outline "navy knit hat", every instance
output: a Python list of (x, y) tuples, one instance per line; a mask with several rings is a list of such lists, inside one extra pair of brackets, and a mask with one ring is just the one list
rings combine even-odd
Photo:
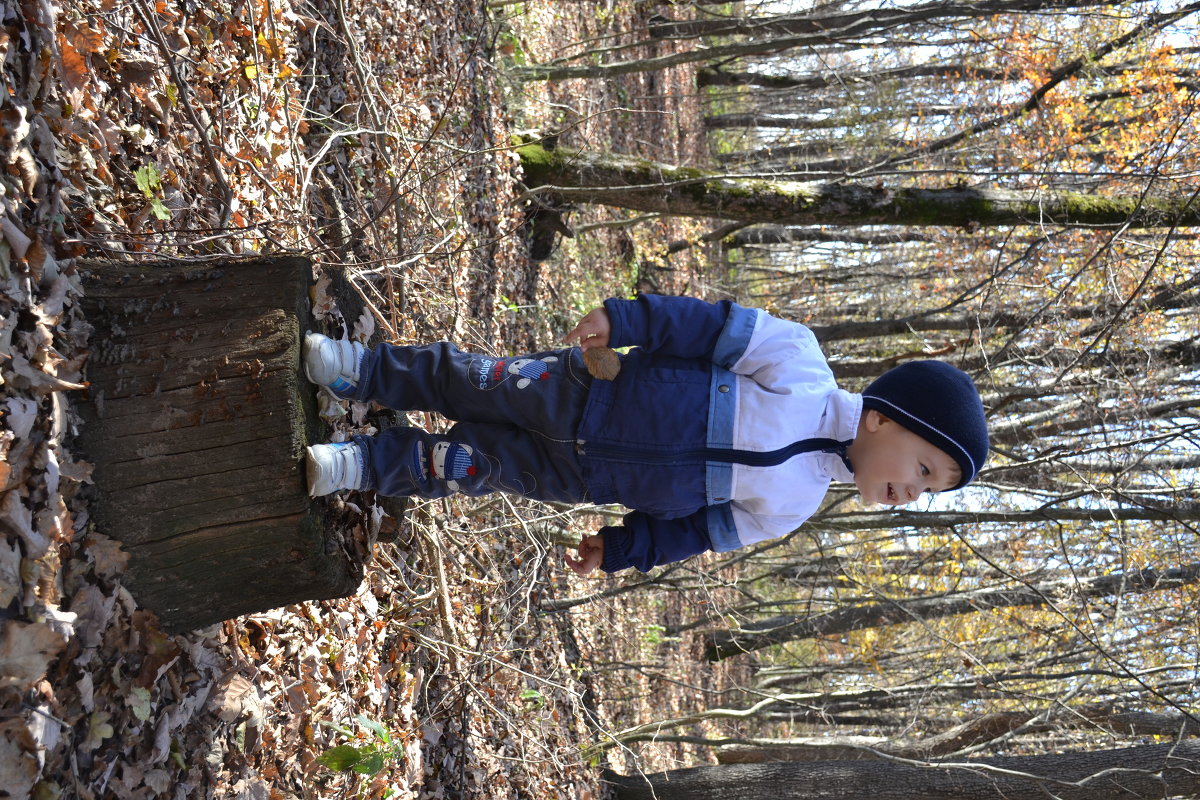
[(874, 409), (937, 447), (952, 457), (961, 469), (962, 477), (952, 489), (962, 488), (973, 480), (985, 462), (989, 447), (985, 416), (979, 394), (971, 378), (959, 369), (939, 361), (927, 360), (904, 363), (886, 372), (870, 384), (862, 394), (864, 411)]

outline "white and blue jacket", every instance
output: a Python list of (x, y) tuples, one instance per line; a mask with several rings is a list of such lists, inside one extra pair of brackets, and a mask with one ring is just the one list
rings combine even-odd
[(690, 298), (643, 295), (634, 301), (612, 299), (604, 303), (612, 325), (610, 347), (636, 346), (622, 358), (622, 369), (614, 382), (594, 380), (579, 428), (579, 449), (590, 498), (597, 503), (619, 503), (633, 509), (619, 526), (604, 526), (604, 570), (611, 573), (631, 566), (643, 571), (708, 550), (726, 551), (792, 532), (817, 511), (831, 481), (853, 481), (853, 475), (840, 452), (855, 436), (862, 407), (861, 396), (840, 390), (811, 330), (728, 301), (712, 304)]

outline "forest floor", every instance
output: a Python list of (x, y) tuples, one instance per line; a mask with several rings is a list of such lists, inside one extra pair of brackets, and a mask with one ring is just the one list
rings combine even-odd
[[(567, 214), (577, 234), (544, 263), (530, 262), (523, 239), (519, 165), (509, 143), (513, 130), (554, 131), (571, 146), (633, 153), (672, 163), (701, 163), (706, 154), (691, 71), (683, 68), (618, 80), (519, 85), (505, 69), (614, 44), (654, 9), (627, 1), (501, 3), (487, 16), (478, 2), (303, 3), (115, 4), (101, 0), (69, 0), (59, 5), (6, 3), (6, 19), (18, 21), (0, 36), (7, 94), (0, 111), (3, 156), (0, 265), (4, 324), (0, 334), (0, 523), (7, 537), (0, 551), (0, 797), (75, 798), (600, 797), (602, 765), (627, 774), (689, 765), (708, 757), (682, 744), (662, 742), (596, 753), (586, 750), (613, 731), (719, 704), (740, 675), (705, 663), (694, 635), (664, 636), (671, 625), (704, 618), (720, 606), (721, 586), (689, 595), (641, 590), (568, 603), (632, 583), (638, 576), (575, 577), (563, 564), (561, 543), (595, 527), (610, 509), (569, 510), (505, 498), (416, 504), (385, 543), (362, 531), (369, 564), (358, 595), (253, 614), (184, 635), (167, 635), (121, 584), (125, 558), (112, 538), (89, 522), (90, 466), (72, 446), (77, 420), (69, 404), (84, 398), (90, 325), (77, 304), (79, 259), (202, 261), (257, 252), (304, 251), (319, 264), (314, 313), (321, 327), (400, 342), (450, 339), (467, 348), (510, 354), (553, 347), (575, 319), (604, 297), (644, 289), (705, 295), (707, 278), (697, 249), (667, 257), (666, 244), (697, 233), (685, 224), (590, 207)], [(356, 406), (329, 423), (334, 438), (380, 423), (379, 411)], [(371, 752), (381, 760), (338, 771), (333, 760)], [(373, 513), (375, 498), (353, 494), (340, 501)], [(336, 294), (327, 280), (336, 271), (357, 291)]]

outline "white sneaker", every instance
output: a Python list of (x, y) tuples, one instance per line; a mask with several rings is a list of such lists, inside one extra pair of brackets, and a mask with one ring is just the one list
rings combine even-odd
[(360, 448), (351, 442), (312, 445), (306, 448), (306, 472), (310, 497), (323, 496), (342, 489), (356, 490), (360, 488), (363, 473)]
[(307, 333), (303, 345), (303, 358), (305, 370), (309, 380), (316, 384), (329, 387), (334, 393), (343, 396), (352, 394), (357, 387), (359, 376), (359, 367), (366, 348), (360, 343), (344, 340), (335, 340), (318, 333)]

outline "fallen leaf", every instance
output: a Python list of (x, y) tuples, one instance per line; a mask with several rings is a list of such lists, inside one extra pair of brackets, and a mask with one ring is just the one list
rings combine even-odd
[(63, 727), (54, 716), (50, 705), (43, 703), (37, 707), (34, 714), (30, 715), (29, 730), (39, 751), (43, 752), (50, 751), (57, 747), (62, 739)]
[[(105, 37), (102, 19), (97, 15), (88, 19), (88, 24), (84, 24), (80, 21), (70, 21), (64, 22), (64, 26), (70, 30), (73, 43), (86, 53), (99, 53), (105, 48)], [(95, 29), (93, 25), (99, 26), (100, 30)]]
[(85, 541), (85, 548), (92, 559), (98, 576), (108, 578), (114, 578), (124, 573), (129, 559), (129, 554), (123, 551), (121, 543), (102, 534), (93, 532), (88, 535)]
[(0, 686), (13, 686), (24, 688), (30, 686), (44, 675), (50, 661), (64, 648), (65, 640), (47, 625), (40, 623), (28, 623), (17, 620), (6, 620), (0, 632)]
[(80, 704), (85, 711), (90, 712), (94, 710), (94, 686), (93, 677), (90, 672), (85, 672), (76, 683), (76, 687), (79, 693)]
[(29, 145), (21, 145), (13, 150), (9, 155), (9, 163), (12, 167), (15, 174), (20, 178), (23, 190), (29, 195), (33, 195), (40, 179), (40, 170), (36, 159)]
[(116, 600), (116, 595), (107, 595), (97, 586), (89, 584), (80, 588), (71, 599), (70, 607), (78, 613), (77, 630), (81, 645), (85, 648), (97, 647), (102, 640), (104, 631), (109, 626)]
[(28, 437), (37, 418), (37, 405), (31, 398), (9, 397), (5, 402), (5, 412), (4, 421), (17, 438), (24, 439)]
[(174, 787), (175, 783), (173, 774), (167, 770), (159, 769), (151, 769), (146, 772), (143, 779), (144, 784), (154, 792), (158, 796), (166, 796), (170, 789)]
[[(11, 367), (14, 373), (28, 381), (29, 386), (37, 393), (44, 394), (55, 391), (74, 390), (81, 390), (87, 388), (85, 384), (68, 381), (47, 373), (34, 367), (25, 356), (14, 352), (11, 362)], [(1, 225), (4, 217), (0, 217)]]
[(374, 317), (366, 312), (363, 312), (355, 322), (351, 338), (365, 342), (372, 336), (375, 331), (375, 322)]
[(60, 70), (59, 77), (67, 91), (83, 89), (88, 83), (90, 79), (88, 65), (84, 57), (67, 37), (59, 34), (58, 39), (60, 63)]
[(70, 611), (64, 611), (56, 607), (48, 606), (43, 610), (41, 619), (44, 623), (62, 637), (67, 642), (75, 633), (75, 625), (78, 615)]
[(14, 488), (6, 493), (0, 501), (0, 528), (6, 528), (20, 537), (25, 542), (27, 557), (37, 559), (46, 553), (51, 541), (34, 528), (32, 513), (22, 500), (20, 488)]
[(59, 464), (61, 476), (64, 479), (78, 483), (93, 483), (92, 474), (94, 469), (94, 465), (85, 461), (75, 461), (69, 460)]
[(102, 745), (105, 740), (112, 737), (116, 731), (109, 722), (111, 716), (108, 712), (96, 711), (91, 714), (89, 720), (88, 735), (80, 745), (80, 749), (85, 752), (93, 751)]
[(244, 706), (255, 685), (244, 677), (235, 673), (231, 675), (214, 691), (209, 700), (209, 707), (223, 722), (232, 722), (242, 715)]
[(22, 719), (16, 717), (0, 721), (0, 784), (11, 798), (25, 798), (29, 796), (39, 772), (36, 751), (37, 745)]
[(0, 219), (0, 228), (14, 255), (18, 258), (24, 258), (30, 245), (31, 241), (18, 224), (7, 214), (1, 214)]
[(148, 721), (153, 711), (153, 705), (151, 699), (150, 690), (141, 687), (135, 686), (129, 690), (126, 700), (129, 708), (135, 718), (142, 722)]
[(20, 549), (16, 542), (0, 542), (0, 608), (7, 608), (18, 595), (18, 588), (21, 584), (21, 560)]

